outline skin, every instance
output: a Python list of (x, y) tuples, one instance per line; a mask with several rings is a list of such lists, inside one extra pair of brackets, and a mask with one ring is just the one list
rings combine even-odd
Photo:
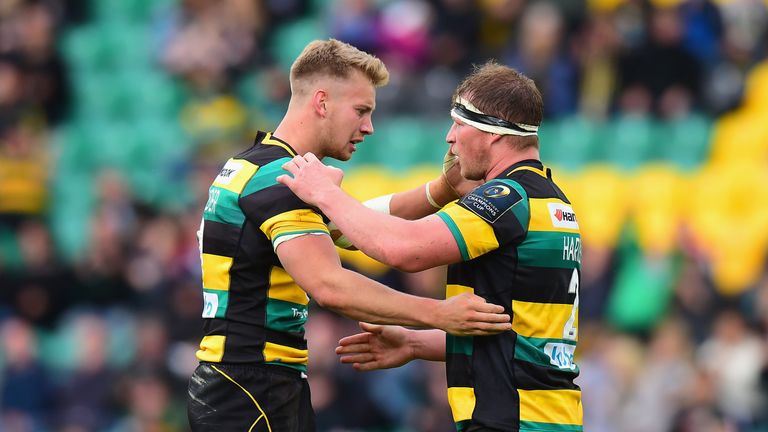
[[(343, 177), (341, 170), (323, 165), (312, 153), (301, 157), (297, 157), (283, 166), (292, 176), (282, 175), (276, 180), (286, 185), (304, 201), (320, 208), (360, 250), (379, 261), (405, 271), (419, 271), (436, 266), (460, 262), (462, 258), (453, 236), (444, 222), (433, 214), (416, 220), (406, 220), (367, 209), (342, 191), (339, 186)], [(361, 323), (362, 333), (341, 339), (337, 351), (343, 363), (352, 363), (357, 370), (369, 370), (396, 367), (416, 358), (438, 361), (445, 361), (445, 333), (439, 330), (420, 331), (390, 326), (383, 327)], [(497, 176), (514, 163), (528, 159), (539, 159), (538, 146), (521, 146), (527, 138), (498, 135), (481, 131), (464, 123), (459, 119), (455, 119), (445, 138), (449, 146), (448, 154), (457, 156), (460, 163), (456, 164), (462, 177), (472, 181), (484, 182)]]
[[(487, 303), (483, 298), (469, 293), (446, 300), (427, 299), (398, 292), (361, 275), (343, 268), (330, 236), (305, 235), (283, 242), (277, 247), (276, 252), (284, 268), (304, 290), (322, 306), (354, 319), (382, 324), (396, 324), (425, 328), (438, 328), (456, 335), (478, 335), (493, 334), (511, 329), (510, 318), (501, 306)], [(364, 137), (373, 133), (372, 114), (375, 109), (375, 88), (365, 75), (355, 70), (345, 79), (323, 76), (314, 76), (292, 83), (293, 95), (285, 116), (273, 135), (289, 143), (301, 155), (309, 155), (322, 165), (314, 154), (348, 160)], [(405, 208), (426, 209), (423, 204), (425, 198), (406, 194), (397, 197), (397, 202)], [(341, 170), (331, 170), (332, 183), (341, 183)]]

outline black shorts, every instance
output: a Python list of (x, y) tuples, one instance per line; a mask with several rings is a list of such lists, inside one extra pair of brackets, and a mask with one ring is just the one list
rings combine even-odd
[(188, 418), (192, 431), (283, 432), (315, 432), (315, 417), (311, 404), (309, 387), (306, 379), (302, 377), (300, 372), (282, 366), (260, 365), (239, 365), (201, 362), (190, 379), (188, 390)]

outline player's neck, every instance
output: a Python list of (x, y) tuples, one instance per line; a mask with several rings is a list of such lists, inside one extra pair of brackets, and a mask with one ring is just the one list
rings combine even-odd
[(538, 148), (533, 147), (529, 147), (523, 150), (510, 150), (503, 153), (498, 157), (493, 159), (489, 169), (485, 177), (486, 181), (495, 178), (505, 171), (510, 166), (521, 161), (531, 159), (536, 160), (540, 160), (540, 157)]
[(316, 132), (313, 128), (314, 123), (295, 112), (289, 110), (284, 117), (273, 133), (274, 136), (286, 142), (296, 151), (298, 155), (303, 155), (309, 152), (317, 153), (317, 148)]

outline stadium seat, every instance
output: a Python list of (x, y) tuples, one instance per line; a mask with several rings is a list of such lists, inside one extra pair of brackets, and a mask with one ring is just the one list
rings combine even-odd
[(686, 217), (699, 247), (706, 252), (712, 263), (712, 275), (718, 289), (725, 294), (738, 294), (751, 287), (763, 271), (768, 247), (768, 207), (760, 204), (768, 201), (768, 188), (763, 186), (768, 183), (768, 172), (762, 165), (734, 164), (732, 165), (709, 165), (694, 177), (686, 205)]
[(684, 170), (690, 171), (699, 167), (705, 160), (709, 149), (710, 139), (711, 120), (701, 115), (694, 114), (685, 118), (661, 123), (658, 127), (658, 134), (654, 144), (653, 157), (661, 162), (671, 163)]
[(285, 71), (289, 70), (290, 66), (306, 45), (310, 41), (327, 37), (318, 19), (313, 17), (299, 20), (285, 24), (277, 28), (273, 36), (272, 42), (269, 50), (271, 54)]
[(624, 115), (613, 120), (605, 126), (604, 130), (602, 154), (606, 161), (626, 170), (632, 170), (648, 160), (651, 154), (651, 149), (656, 139), (656, 124), (648, 117)]
[(614, 167), (603, 165), (592, 165), (564, 181), (564, 190), (570, 199), (577, 215), (582, 237), (584, 244), (602, 248), (611, 248), (616, 244), (627, 216), (627, 201), (631, 199), (631, 195), (627, 195), (626, 180)]
[(105, 67), (109, 62), (110, 53), (108, 52), (96, 26), (92, 25), (86, 25), (71, 30), (65, 33), (61, 39), (60, 44), (63, 55), (68, 62), (75, 70), (75, 79), (80, 72), (97, 69)]
[(768, 124), (765, 113), (740, 109), (727, 114), (716, 121), (712, 134), (712, 141), (710, 162), (717, 164), (749, 164), (762, 163), (768, 159)]
[(750, 111), (759, 112), (764, 115), (768, 115), (768, 60), (765, 60), (753, 67), (748, 76), (745, 85), (743, 106)]
[(557, 121), (545, 121), (540, 139), (540, 146), (543, 160), (548, 164), (570, 170), (579, 169), (590, 163), (595, 161), (595, 150), (601, 140), (600, 129), (597, 124), (585, 117), (576, 115)]
[(140, 22), (145, 22), (150, 19), (153, 13), (159, 9), (165, 7), (169, 7), (175, 4), (176, 0), (88, 0), (89, 9), (94, 12), (94, 19), (105, 22), (121, 22), (125, 21)]
[(677, 247), (677, 242), (683, 215), (685, 211), (685, 196), (688, 191), (686, 180), (680, 172), (670, 165), (656, 164), (642, 166), (628, 181), (628, 190), (632, 191), (632, 196), (629, 200), (629, 204), (631, 219), (636, 227), (638, 244), (645, 253), (664, 256), (671, 254)]

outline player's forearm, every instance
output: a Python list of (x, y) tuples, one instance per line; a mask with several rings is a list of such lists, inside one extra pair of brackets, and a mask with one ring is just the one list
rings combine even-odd
[(437, 321), (435, 311), (441, 301), (410, 295), (396, 291), (354, 272), (345, 269), (341, 269), (333, 274), (323, 276), (320, 284), (324, 285), (314, 296), (320, 305), (355, 320), (378, 324), (392, 324), (423, 328), (434, 328), (440, 325)]
[(445, 361), (445, 347), (446, 335), (444, 331), (434, 329), (432, 330), (410, 330), (408, 334), (408, 343), (412, 350), (414, 358), (431, 361)]
[[(426, 189), (427, 185), (420, 185), (410, 190), (394, 194), (390, 202), (390, 214), (404, 219), (413, 220), (421, 218), (434, 213), (440, 209), (431, 204), (428, 198)], [(438, 178), (428, 183), (431, 198), (438, 206), (442, 206), (458, 198), (448, 184), (444, 176), (439, 176)]]
[[(337, 189), (323, 196), (317, 203), (321, 211), (334, 222), (339, 229), (346, 236), (348, 240), (367, 255), (385, 264), (392, 266), (397, 266), (398, 262), (396, 258), (400, 252), (409, 247), (409, 221), (379, 212), (366, 207), (339, 189)], [(380, 235), (383, 231), (387, 235)]]

